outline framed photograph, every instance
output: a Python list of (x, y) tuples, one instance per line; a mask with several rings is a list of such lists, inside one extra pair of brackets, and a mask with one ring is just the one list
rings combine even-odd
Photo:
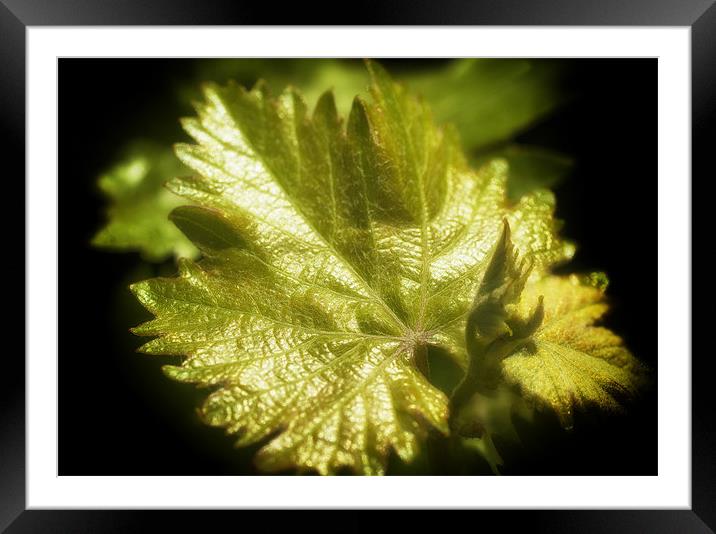
[(708, 532), (716, 525), (713, 401), (707, 394), (711, 360), (691, 349), (691, 174), (705, 173), (707, 140), (714, 129), (714, 7), (703, 1), (595, 9), (586, 2), (447, 4), (437, 13), (427, 2), (382, 9), (369, 19), (299, 26), (290, 11), (244, 15), (230, 3), (147, 6), (5, 0), (0, 9), (5, 158), (23, 175), (26, 201), (26, 361), (8, 358), (0, 455), (0, 527), (10, 531), (131, 531), (145, 524), (139, 509), (354, 509), (531, 510), (498, 523), (547, 531)]

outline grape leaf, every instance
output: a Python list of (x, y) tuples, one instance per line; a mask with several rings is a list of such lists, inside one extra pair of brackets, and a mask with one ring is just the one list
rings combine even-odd
[(500, 384), (488, 395), (477, 392), (465, 408), (463, 417), (469, 417), (475, 422), (479, 423), (480, 429), (474, 435), (480, 437), (460, 437), (461, 444), (468, 450), (473, 450), (485, 459), (494, 474), (499, 474), (499, 466), (505, 464), (494, 442), (494, 437), (498, 436), (506, 442), (516, 444), (522, 442), (513, 423), (513, 416), (516, 415), (526, 421), (533, 422), (533, 408), (531, 404), (504, 384)]
[(431, 106), (438, 120), (454, 124), (458, 130), (464, 146), (471, 151), (484, 148), (510, 139), (533, 124), (555, 108), (563, 98), (560, 82), (559, 63), (547, 60), (471, 58), (452, 61), (437, 74), (429, 73), (407, 77), (403, 80), (411, 89), (424, 96)]
[(496, 434), (514, 442), (520, 440), (511, 422), (511, 412), (516, 409), (526, 414), (523, 398), (514, 395), (509, 386), (518, 385), (526, 399), (534, 399), (553, 408), (564, 426), (570, 428), (573, 408), (592, 404), (607, 409), (620, 409), (622, 398), (635, 395), (645, 376), (644, 369), (611, 331), (592, 325), (608, 310), (603, 298), (607, 283), (605, 274), (595, 272), (585, 277), (531, 276), (530, 257), (521, 256), (511, 240), (509, 223), (505, 221), (502, 233), (493, 248), (485, 274), (479, 286), (467, 320), (465, 333), (469, 359), (465, 376), (451, 396), (452, 427), (465, 446), (481, 454), (495, 473), (502, 461), (492, 438)]
[(212, 58), (197, 62), (192, 82), (178, 87), (178, 94), (180, 102), (187, 104), (203, 97), (199, 89), (200, 84), (209, 81), (219, 84), (235, 81), (246, 87), (251, 87), (260, 79), (273, 90), (281, 90), (289, 85), (298, 88), (306, 102), (315, 104), (328, 87), (332, 89), (338, 113), (347, 114), (350, 110), (354, 97), (365, 92), (369, 83), (369, 78), (359, 59), (312, 58)]
[[(456, 126), (466, 151), (481, 149), (512, 138), (552, 111), (565, 98), (560, 86), (560, 70), (558, 62), (547, 60), (476, 58), (461, 58), (446, 62), (436, 61), (431, 66), (424, 60), (418, 63), (422, 68), (416, 69), (405, 63), (393, 72), (394, 77), (428, 102), (438, 122), (445, 123), (450, 122)], [(369, 80), (359, 62), (343, 59), (268, 59), (223, 58), (203, 61), (197, 65), (196, 81), (212, 80), (221, 83), (231, 80), (240, 80), (247, 86), (262, 78), (273, 88), (282, 88), (290, 84), (299, 88), (307, 102), (316, 102), (327, 87), (333, 87), (338, 113), (349, 113), (354, 96), (365, 91)], [(181, 100), (189, 102), (198, 97), (194, 85), (181, 88)]]
[(570, 173), (574, 163), (572, 159), (557, 152), (537, 147), (514, 144), (510, 144), (506, 146), (480, 153), (471, 158), (472, 165), (478, 167), (496, 158), (502, 158), (509, 162), (510, 174), (508, 189), (508, 194), (511, 199), (516, 201), (522, 196), (538, 189), (545, 188), (550, 189), (559, 184)]
[(311, 116), (297, 91), (290, 89), (276, 99), (261, 85), (248, 92), (235, 84), (204, 86), (205, 100), (183, 127), (199, 144), (177, 146), (177, 155), (199, 175), (171, 180), (168, 188), (197, 205), (173, 211), (173, 220), (202, 251), (202, 261), (181, 260), (179, 277), (151, 279), (131, 286), (136, 296), (156, 318), (134, 329), (135, 334), (159, 336), (142, 347), (144, 353), (186, 355), (181, 365), (164, 368), (171, 378), (214, 388), (200, 411), (205, 421), (239, 434), (239, 445), (268, 440), (256, 457), (259, 467), (272, 472), (293, 467), (332, 474), (344, 466), (364, 474), (382, 473), (391, 449), (407, 462), (415, 456), (421, 438), (432, 428), (448, 432), (448, 404), (444, 394), (430, 384), (422, 372), (428, 344), (441, 347), (464, 366), (467, 361), (464, 326), (493, 245), (508, 220), (516, 249), (530, 259), (534, 273), (546, 273), (550, 266), (570, 257), (574, 248), (555, 237), (554, 199), (547, 191), (528, 195), (512, 206), (506, 199), (506, 163), (498, 160), (475, 172), (468, 167), (452, 132), (435, 126), (427, 106), (392, 81), (381, 67), (369, 62), (371, 103), (357, 97), (344, 127), (330, 92), (323, 94)]
[(523, 317), (516, 315), (514, 307), (530, 277), (533, 267), (529, 257), (521, 256), (512, 241), (509, 223), (504, 219), (502, 232), (494, 245), (486, 270), (478, 288), (465, 327), (465, 334), (468, 357), (468, 364), (464, 377), (452, 393), (450, 402), (451, 426), (455, 436), (466, 449), (476, 451), (487, 461), (493, 473), (499, 474), (498, 466), (503, 462), (492, 438), (496, 435), (514, 442), (519, 442), (519, 437), (512, 423), (512, 411), (519, 410), (524, 418), (531, 417), (531, 408), (502, 381), (502, 360), (530, 341), (543, 318), (543, 299), (541, 295), (536, 299), (530, 312)]
[[(414, 69), (400, 73), (400, 79), (418, 91), (436, 108), (438, 121), (455, 120), (465, 148), (470, 150), (511, 137), (556, 106), (560, 98), (554, 65), (543, 61), (478, 59), (460, 59), (416, 73)], [(113, 202), (108, 211), (108, 222), (92, 242), (97, 246), (119, 250), (139, 250), (147, 261), (162, 261), (171, 255), (196, 257), (197, 252), (168, 220), (169, 211), (182, 203), (162, 187), (165, 181), (185, 171), (169, 150), (153, 143), (134, 143), (125, 160), (112, 168), (99, 179), (99, 186)], [(354, 96), (365, 91), (369, 79), (358, 61), (327, 59), (232, 59), (206, 59), (197, 64), (197, 79), (224, 80), (237, 77), (250, 85), (264, 77), (274, 87), (283, 87), (289, 84), (300, 87), (306, 102), (316, 102), (326, 87), (333, 87), (338, 111), (349, 111)], [(496, 157), (507, 159), (511, 169), (508, 193), (513, 200), (539, 187), (551, 187), (565, 172), (565, 158), (555, 157), (545, 151), (509, 149), (491, 150), (479, 156), (479, 166)], [(179, 98), (184, 105), (198, 97), (195, 84), (178, 86)], [(141, 180), (134, 175), (139, 171), (144, 171)]]
[(503, 365), (505, 378), (509, 382), (518, 384), (526, 395), (546, 404), (555, 410), (563, 426), (570, 428), (574, 409), (592, 404), (611, 410), (619, 410), (623, 399), (633, 397), (646, 378), (646, 370), (624, 345), (622, 339), (606, 328), (593, 325), (609, 310), (604, 298), (606, 280), (603, 275), (595, 273), (585, 279), (576, 275), (561, 277), (551, 275), (526, 286), (517, 308), (516, 315), (525, 315), (540, 294), (544, 299), (544, 316), (541, 324), (528, 344), (505, 359)]
[(98, 187), (111, 202), (107, 212), (108, 223), (93, 237), (92, 244), (99, 247), (117, 250), (138, 250), (148, 261), (161, 261), (172, 255), (178, 256), (195, 257), (199, 252), (190, 242), (166, 217), (173, 208), (187, 203), (162, 186), (168, 179), (187, 171), (169, 149), (148, 141), (134, 143), (123, 159), (98, 179)]

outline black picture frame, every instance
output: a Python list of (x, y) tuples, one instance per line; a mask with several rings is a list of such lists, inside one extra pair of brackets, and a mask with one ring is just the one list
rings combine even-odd
[[(0, 0), (0, 112), (3, 137), (2, 154), (9, 193), (10, 177), (25, 173), (25, 31), (27, 26), (102, 25), (228, 25), (293, 24), (450, 25), (690, 26), (692, 34), (692, 184), (708, 183), (712, 140), (716, 135), (716, 7), (713, 0), (601, 0), (555, 0), (551, 1), (507, 0), (472, 1), (444, 0), (385, 1), (356, 10), (323, 10), (323, 21), (304, 3), (277, 7), (266, 4), (218, 0), (188, 2), (127, 0)], [(539, 511), (498, 513), (478, 512), (483, 517), (469, 520), (483, 526), (486, 516), (503, 528), (511, 529), (516, 523), (529, 524), (532, 530), (552, 532), (713, 532), (716, 527), (716, 421), (712, 389), (713, 356), (710, 351), (692, 352), (692, 506), (691, 510), (611, 511)], [(146, 512), (92, 511), (25, 511), (25, 368), (19, 351), (4, 350), (0, 400), (0, 530), (11, 532), (113, 532), (144, 531), (147, 519)], [(716, 310), (711, 298), (706, 312), (693, 313), (692, 331), (702, 331)], [(162, 514), (163, 530), (170, 530), (169, 518)], [(693, 262), (692, 276), (706, 265)], [(185, 529), (191, 525), (184, 515), (180, 520)], [(705, 301), (711, 291), (696, 293)], [(15, 264), (20, 265), (19, 254), (14, 247)], [(704, 202), (708, 199), (702, 194), (692, 198)], [(693, 229), (708, 228), (708, 224), (695, 224)], [(351, 526), (358, 529), (363, 521), (359, 519)]]

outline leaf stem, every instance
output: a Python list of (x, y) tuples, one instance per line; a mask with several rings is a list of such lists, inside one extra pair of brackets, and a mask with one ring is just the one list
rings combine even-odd
[(485, 354), (488, 348), (475, 334), (476, 328), (476, 315), (473, 310), (468, 317), (466, 328), (466, 338), (467, 352), (469, 356), (468, 366), (461, 380), (452, 392), (449, 402), (450, 416), (450, 427), (452, 431), (456, 430), (455, 426), (461, 409), (480, 388), (480, 384), (479, 375), (485, 359)]
[(414, 352), (415, 364), (419, 371), (424, 375), (426, 379), (430, 380), (430, 367), (427, 352), (428, 354), (428, 350), (427, 343), (423, 342), (415, 345)]

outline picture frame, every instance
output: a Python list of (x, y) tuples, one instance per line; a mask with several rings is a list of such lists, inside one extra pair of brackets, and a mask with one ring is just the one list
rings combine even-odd
[[(642, 0), (625, 4), (617, 1), (599, 3), (567, 1), (533, 3), (512, 0), (500, 2), (441, 2), (439, 9), (430, 2), (385, 2), (374, 13), (367, 8), (352, 21), (328, 20), (326, 24), (408, 25), (687, 26), (691, 28), (692, 90), (692, 177), (701, 174), (705, 183), (709, 142), (716, 130), (716, 79), (713, 74), (716, 63), (716, 10), (711, 0), (653, 3)], [(250, 13), (229, 2), (191, 2), (178, 7), (167, 1), (152, 2), (151, 10), (138, 1), (120, 3), (64, 0), (60, 1), (2, 0), (0, 7), (0, 59), (3, 75), (0, 84), (4, 130), (8, 133), (4, 153), (18, 174), (25, 174), (25, 33), (28, 26), (103, 25), (226, 25), (295, 24), (303, 8), (291, 8), (272, 13), (269, 8), (252, 7)], [(692, 359), (692, 506), (690, 510), (532, 511), (505, 517), (511, 512), (501, 512), (497, 521), (501, 529), (520, 522), (540, 525), (537, 529), (552, 532), (568, 531), (603, 532), (712, 532), (716, 527), (716, 466), (713, 452), (716, 448), (716, 424), (712, 415), (713, 400), (708, 394), (712, 363), (707, 351)], [(6, 385), (0, 393), (2, 419), (0, 445), (0, 528), (13, 532), (40, 531), (128, 531), (143, 523), (146, 517), (140, 512), (101, 511), (51, 511), (25, 510), (25, 368), (18, 355), (8, 354), (4, 374)], [(695, 318), (705, 323), (707, 313)]]

